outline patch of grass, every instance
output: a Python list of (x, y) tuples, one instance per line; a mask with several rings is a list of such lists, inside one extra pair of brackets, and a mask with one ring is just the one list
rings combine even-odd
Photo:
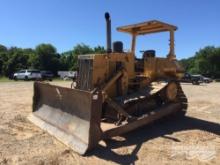
[(62, 81), (64, 80), (58, 77), (55, 77), (54, 79), (53, 77), (53, 81)]
[(9, 78), (5, 77), (0, 77), (0, 82), (10, 82), (15, 80), (10, 80)]
[[(0, 75), (0, 82), (16, 82), (16, 81), (13, 80), (6, 77), (1, 77)], [(51, 80), (53, 81), (64, 81), (64, 80), (58, 77), (56, 77)], [(24, 80), (18, 80), (17, 82), (22, 81), (24, 82)], [(31, 81), (35, 81), (33, 80), (28, 80)], [(72, 81), (70, 80), (65, 80), (68, 81)]]
[(65, 81), (63, 82), (67, 81), (71, 81), (70, 82), (73, 80), (69, 79), (65, 80), (59, 77), (55, 77), (54, 79), (53, 77), (53, 81)]

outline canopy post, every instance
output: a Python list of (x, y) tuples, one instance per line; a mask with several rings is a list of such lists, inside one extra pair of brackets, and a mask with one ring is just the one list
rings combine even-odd
[(174, 46), (174, 41), (175, 43), (174, 36), (174, 30), (170, 30), (169, 33), (170, 31), (170, 41), (169, 39), (170, 43), (169, 42), (170, 49), (169, 54), (167, 56), (168, 59), (176, 59), (175, 51)]
[(134, 55), (135, 54), (136, 40), (136, 35), (134, 34), (132, 34), (132, 40), (131, 47), (131, 51)]

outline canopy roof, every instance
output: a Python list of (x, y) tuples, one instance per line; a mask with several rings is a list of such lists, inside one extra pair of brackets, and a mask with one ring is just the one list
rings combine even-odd
[(177, 30), (177, 28), (176, 26), (165, 23), (164, 23), (156, 20), (153, 20), (149, 21), (141, 23), (125, 26), (119, 27), (117, 29), (118, 31), (123, 32), (129, 33), (131, 34), (142, 35), (151, 33), (162, 32), (173, 30), (173, 31)]

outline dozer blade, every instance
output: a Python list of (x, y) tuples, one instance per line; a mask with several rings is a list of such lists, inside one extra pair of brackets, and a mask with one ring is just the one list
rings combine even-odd
[(85, 91), (56, 86), (38, 82), (35, 82), (34, 85), (33, 108), (33, 113), (29, 116), (29, 120), (50, 134), (54, 136), (59, 140), (80, 154), (84, 155), (86, 151), (96, 146), (101, 137), (100, 121), (101, 115), (102, 100), (101, 95), (97, 94), (93, 94), (87, 91)]

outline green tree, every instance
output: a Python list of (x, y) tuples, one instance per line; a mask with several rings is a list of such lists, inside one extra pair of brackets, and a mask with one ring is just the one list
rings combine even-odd
[(5, 69), (4, 67), (5, 74), (6, 76), (10, 76), (15, 72), (21, 69), (27, 69), (28, 67), (28, 62), (29, 56), (26, 54), (24, 54), (22, 49), (14, 47), (13, 47), (8, 50), (8, 59), (6, 63), (5, 61)]
[(105, 48), (102, 46), (97, 46), (95, 47), (94, 47), (93, 51), (95, 52), (93, 53), (98, 53), (102, 54), (106, 52)]
[(180, 61), (185, 68), (187, 72), (193, 73), (196, 74), (201, 74), (207, 76), (213, 77), (220, 78), (220, 47), (208, 46), (204, 48), (195, 53), (195, 56), (187, 59), (184, 59), (180, 60)]
[(7, 54), (7, 47), (3, 46), (5, 45), (0, 45), (0, 75), (1, 77), (4, 73), (4, 67), (6, 66), (4, 66), (8, 59)]
[(61, 59), (63, 66), (67, 66), (62, 68), (68, 69), (67, 68), (69, 69), (67, 70), (76, 70), (78, 65), (77, 63), (78, 59), (78, 55), (93, 54), (97, 53), (98, 54), (105, 53), (105, 51), (104, 47), (100, 46), (95, 46), (97, 47), (91, 48), (91, 47), (87, 45), (82, 43), (83, 44), (78, 44), (75, 46), (74, 47), (72, 51), (69, 51), (65, 52), (61, 55)]
[(33, 68), (31, 69), (49, 70), (55, 73), (56, 74), (58, 70), (76, 70), (77, 68), (78, 55), (91, 54), (97, 53), (95, 54), (105, 53), (105, 49), (101, 46), (97, 46), (93, 48), (87, 45), (82, 43), (83, 44), (78, 44), (74, 46), (72, 50), (65, 52), (60, 55), (61, 54), (58, 54), (56, 49), (53, 45), (49, 44), (41, 44), (39, 45), (34, 49), (29, 48), (25, 49), (14, 47), (8, 48), (5, 46), (0, 44), (0, 76), (3, 75), (8, 76), (21, 69), (26, 69)]
[(37, 46), (35, 50), (37, 56), (32, 58), (32, 60), (36, 60), (37, 62), (35, 64), (31, 63), (35, 66), (37, 66), (42, 70), (49, 70), (56, 74), (60, 67), (60, 63), (59, 60), (60, 56), (57, 52), (56, 48), (53, 45), (49, 44), (41, 44)]
[(82, 55), (95, 53), (94, 52), (94, 50), (92, 48), (85, 44), (77, 44), (73, 49), (71, 53), (69, 51), (69, 56), (67, 56), (66, 61), (67, 59), (67, 63), (69, 70), (76, 70), (78, 65), (77, 63), (78, 61), (78, 55)]
[(77, 55), (78, 56), (79, 55), (90, 54), (94, 52), (92, 48), (87, 45), (82, 43), (83, 44), (77, 44), (73, 49), (73, 55)]
[(7, 47), (3, 45), (0, 44), (0, 52), (6, 52), (7, 51)]

